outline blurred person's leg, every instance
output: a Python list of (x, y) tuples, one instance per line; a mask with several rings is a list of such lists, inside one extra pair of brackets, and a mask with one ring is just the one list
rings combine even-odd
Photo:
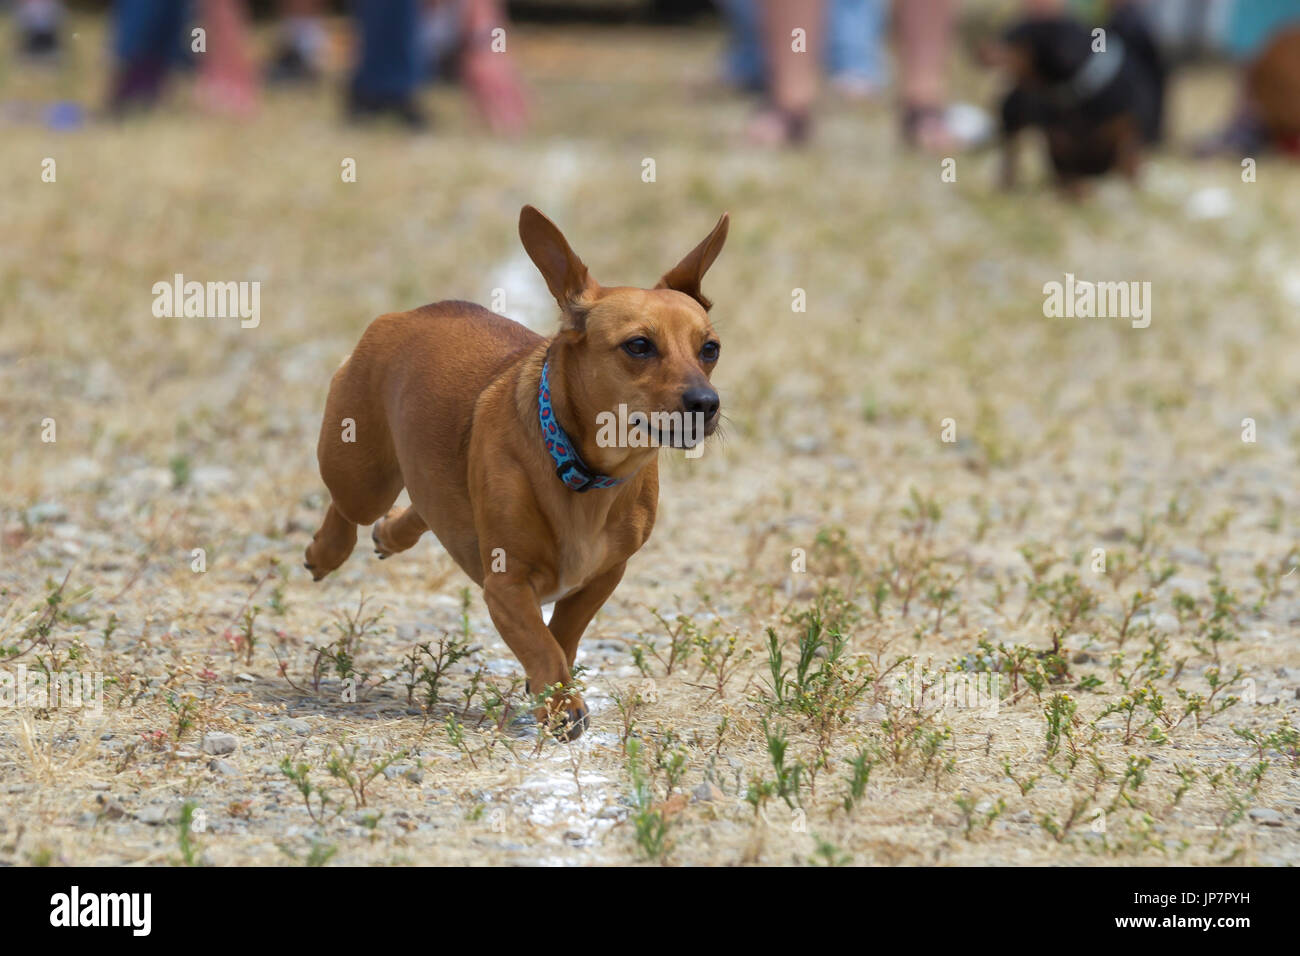
[(762, 29), (769, 74), (769, 105), (751, 124), (749, 132), (751, 140), (762, 145), (799, 144), (808, 138), (812, 110), (818, 91), (824, 11), (822, 0), (762, 0)]
[(454, 82), (457, 77), (458, 59), (463, 37), (464, 0), (425, 0), (421, 21), (419, 43), (419, 66), (422, 82), (436, 82), (442, 80)]
[(903, 134), (906, 143), (931, 152), (944, 152), (956, 145), (956, 140), (948, 128), (944, 116), (947, 99), (947, 73), (954, 23), (954, 0), (895, 0), (894, 9), (897, 30)]
[(760, 0), (719, 0), (728, 28), (728, 45), (725, 53), (723, 78), (727, 83), (746, 90), (762, 90), (765, 85), (765, 75), (760, 20)]
[(888, 75), (884, 57), (883, 41), (886, 0), (829, 0), (826, 33), (826, 66), (833, 86), (843, 93), (853, 96), (872, 96), (887, 86)]
[(205, 51), (200, 58), (199, 94), (205, 106), (217, 112), (235, 115), (246, 115), (253, 110), (256, 100), (256, 78), (250, 51), (250, 39), (243, 0), (202, 0), (200, 6), (202, 23), (207, 33)]
[(280, 19), (277, 29), (276, 45), (266, 72), (267, 81), (271, 83), (311, 83), (317, 81), (322, 73), (326, 36), (322, 21), (322, 0), (280, 0), (278, 7)]
[[(461, 61), (462, 82), (492, 132), (509, 135), (519, 134), (526, 125), (528, 112), (523, 87), (511, 59), (508, 33), (496, 34), (497, 29), (505, 30), (507, 23), (505, 11), (498, 0), (458, 0), (462, 5), (463, 43)], [(498, 40), (506, 42), (502, 49)]]
[(110, 86), (109, 109), (117, 113), (133, 107), (148, 107), (157, 102), (169, 69), (173, 65), (190, 6), (185, 0), (117, 0), (114, 8), (113, 47), (115, 62)]
[(48, 57), (57, 54), (59, 49), (59, 27), (63, 12), (62, 4), (57, 0), (21, 0), (15, 15), (19, 34), (19, 46), (22, 53), (31, 57)]
[(359, 60), (351, 81), (348, 103), (349, 115), (356, 120), (390, 113), (415, 129), (422, 127), (428, 122), (415, 100), (418, 81), (418, 36), (420, 17), (419, 0), (354, 0), (353, 7), (359, 31)]

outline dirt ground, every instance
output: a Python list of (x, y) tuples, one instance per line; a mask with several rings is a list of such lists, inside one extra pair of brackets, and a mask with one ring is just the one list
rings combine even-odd
[[(942, 182), (939, 159), (902, 153), (888, 106), (827, 100), (814, 146), (780, 156), (741, 145), (751, 103), (710, 86), (721, 38), (710, 32), (518, 27), (511, 43), (533, 88), (537, 125), (520, 143), (489, 140), (452, 89), (432, 91), (435, 133), (359, 132), (340, 123), (332, 91), (274, 94), (247, 125), (200, 118), (179, 98), (159, 115), (54, 134), (9, 108), (0, 137), (0, 419), (0, 672), (70, 671), (103, 677), (103, 708), (0, 706), (0, 864), (73, 864), (1157, 864), (1300, 863), (1300, 641), (1296, 453), (1300, 432), (1300, 168), (1261, 157), (1252, 183), (1236, 161), (1193, 163), (1176, 148), (1151, 160), (1140, 189), (1107, 181), (1083, 204), (1061, 201), (1033, 170), (1017, 195), (996, 192), (992, 154), (958, 156), (956, 182)], [(573, 746), (539, 734), (521, 694), (522, 671), (493, 629), (480, 596), (433, 539), (381, 564), (363, 546), (328, 580), (313, 585), (300, 557), (325, 508), (313, 451), (328, 377), (374, 315), (445, 298), (504, 299), (505, 313), (546, 331), (555, 313), (516, 238), (517, 209), (527, 201), (554, 217), (601, 281), (649, 285), (730, 210), (731, 240), (705, 283), (724, 348), (716, 377), (729, 425), (697, 461), (664, 452), (659, 524), (582, 643), (591, 731)], [(173, 277), (261, 282), (261, 322), (153, 316), (153, 284)], [(1150, 320), (1045, 317), (1044, 285), (1064, 278), (1150, 282)], [(7, 70), (0, 87), (10, 104), (98, 91), (102, 24), (84, 20), (71, 65), (56, 77)], [(1173, 99), (1177, 144), (1213, 126), (1232, 99), (1232, 77), (1208, 66), (1181, 75)], [(971, 74), (958, 87), (974, 102), (990, 103), (994, 81)], [(57, 181), (41, 182), (44, 158), (57, 160)], [(344, 159), (356, 159), (357, 182), (341, 182)]]

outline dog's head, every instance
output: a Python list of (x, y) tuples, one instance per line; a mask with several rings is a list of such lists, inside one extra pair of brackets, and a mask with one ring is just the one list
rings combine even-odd
[(1047, 88), (1066, 82), (1077, 74), (1091, 53), (1091, 36), (1083, 25), (1068, 17), (1030, 17), (1005, 30), (1000, 43), (985, 47), (984, 59), (989, 65), (1000, 66), (1008, 73), (1016, 86), (1034, 90)]
[(521, 210), (519, 229), (522, 242), (561, 308), (561, 330), (551, 349), (563, 351), (567, 397), (584, 415), (619, 414), (621, 405), (630, 420), (658, 445), (691, 446), (717, 429), (721, 400), (709, 381), (720, 355), (720, 340), (709, 319), (710, 302), (701, 291), (701, 280), (720, 252), (728, 233), (729, 217), (724, 213), (708, 236), (660, 279), (653, 289), (599, 286), (554, 223), (530, 205)]

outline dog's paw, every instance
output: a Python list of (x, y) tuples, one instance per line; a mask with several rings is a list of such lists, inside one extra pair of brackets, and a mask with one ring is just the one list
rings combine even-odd
[(375, 555), (381, 560), (385, 559), (390, 556), (392, 552), (385, 550), (380, 542), (379, 535), (379, 529), (387, 518), (382, 518), (372, 526), (371, 537)]
[(556, 721), (557, 725), (553, 728), (553, 732), (558, 739), (570, 742), (575, 741), (583, 735), (589, 727), (589, 712), (584, 704), (579, 703), (575, 709), (563, 711), (563, 721)]
[(590, 722), (588, 709), (582, 699), (575, 694), (569, 693), (561, 696), (558, 700), (548, 698), (547, 705), (535, 709), (534, 714), (539, 726), (547, 728), (559, 740), (569, 742), (575, 741), (588, 729)]
[(307, 549), (304, 555), (303, 567), (311, 573), (314, 582), (318, 582), (328, 575), (337, 566), (329, 566), (320, 553), (320, 549), (315, 540)]
[(401, 515), (405, 509), (394, 507), (383, 517), (374, 523), (371, 532), (371, 537), (375, 555), (382, 560), (405, 549), (404, 547), (394, 545), (391, 541), (386, 545), (381, 538), (382, 530), (388, 521)]

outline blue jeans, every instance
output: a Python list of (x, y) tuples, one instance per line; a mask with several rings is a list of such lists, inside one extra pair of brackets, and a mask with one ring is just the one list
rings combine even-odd
[(883, 38), (887, 11), (886, 0), (829, 0), (826, 46), (824, 52), (827, 71), (831, 76), (860, 79), (877, 86), (884, 86), (888, 80), (888, 69), (884, 54)]
[[(888, 71), (882, 43), (887, 11), (887, 0), (829, 0), (826, 25), (826, 41), (822, 52), (827, 72), (833, 76), (859, 78), (882, 86), (888, 81)], [(733, 83), (749, 88), (762, 88), (765, 84), (766, 70), (762, 45), (760, 0), (719, 0), (730, 27), (730, 38), (726, 55), (726, 74)]]
[(190, 14), (189, 3), (184, 0), (117, 0), (113, 30), (113, 48), (118, 60), (130, 64), (152, 63), (160, 68), (184, 58), (189, 44), (184, 29)]
[(413, 94), (419, 81), (418, 48), (420, 21), (420, 6), (418, 0), (353, 0), (353, 10), (360, 33), (361, 47), (359, 61), (352, 79), (352, 90), (355, 95), (384, 99), (405, 99)]

